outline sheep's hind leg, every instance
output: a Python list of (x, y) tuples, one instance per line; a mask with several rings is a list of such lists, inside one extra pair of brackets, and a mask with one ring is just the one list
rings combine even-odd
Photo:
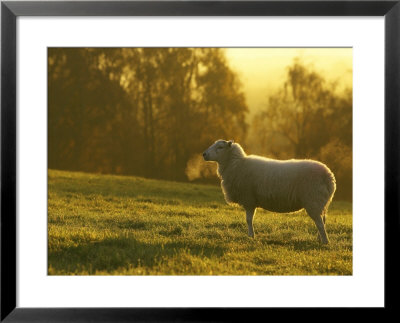
[(255, 213), (255, 208), (246, 208), (246, 219), (248, 227), (248, 236), (254, 238), (254, 237), (253, 218)]
[[(324, 211), (321, 216), (323, 223), (325, 231), (326, 233), (326, 215)], [(320, 243), (324, 242), (322, 240), (322, 239), (321, 235), (318, 231), (318, 237)], [(318, 229), (319, 232), (320, 230)], [(329, 243), (329, 238), (328, 241)]]
[(317, 212), (309, 210), (307, 210), (307, 212), (314, 221), (317, 227), (319, 234), (320, 242), (324, 244), (329, 244), (329, 240), (326, 232), (325, 225), (325, 219), (322, 218), (326, 215), (322, 213), (324, 212)]
[(326, 231), (325, 226), (323, 220), (321, 216), (320, 216), (315, 219), (313, 219), (316, 225), (319, 232), (320, 241), (324, 244), (329, 244), (329, 240)]

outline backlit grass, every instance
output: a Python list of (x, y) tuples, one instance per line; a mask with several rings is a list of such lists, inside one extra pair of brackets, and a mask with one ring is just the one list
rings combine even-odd
[(239, 207), (227, 205), (218, 186), (171, 182), (133, 177), (99, 175), (49, 170), (48, 183), (48, 274), (53, 275), (352, 275), (352, 203), (334, 201), (329, 210), (327, 230), (331, 243), (327, 246), (320, 245), (317, 239), (317, 228), (304, 211), (290, 214), (277, 214), (258, 209), (254, 222), (256, 237), (252, 239), (248, 237), (244, 211)]

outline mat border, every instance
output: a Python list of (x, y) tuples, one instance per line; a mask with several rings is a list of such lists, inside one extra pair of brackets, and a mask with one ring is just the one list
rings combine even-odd
[(1, 3), (1, 241), (1, 278), (0, 283), (1, 295), (1, 322), (131, 322), (171, 322), (242, 321), (250, 315), (265, 315), (267, 311), (287, 311), (287, 309), (201, 308), (16, 308), (17, 293), (16, 288), (16, 17), (21, 16), (384, 16), (385, 20), (385, 214), (385, 310), (396, 310), (395, 295), (399, 280), (398, 274), (394, 272), (397, 251), (395, 239), (399, 234), (399, 154), (400, 60), (400, 1), (388, 1), (381, 1), (61, 1), (17, 1), (5, 1)]

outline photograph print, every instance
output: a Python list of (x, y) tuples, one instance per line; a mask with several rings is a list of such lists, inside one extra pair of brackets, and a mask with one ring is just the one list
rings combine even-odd
[(348, 48), (81, 48), (48, 48), (48, 275), (262, 275), (266, 276), (311, 275), (353, 275), (352, 167), (353, 49)]

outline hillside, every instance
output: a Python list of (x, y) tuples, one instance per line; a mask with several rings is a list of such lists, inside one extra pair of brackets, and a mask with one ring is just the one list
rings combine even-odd
[(53, 275), (341, 275), (352, 275), (352, 203), (334, 201), (330, 208), (327, 223), (327, 231), (332, 244), (322, 247), (317, 240), (317, 228), (304, 211), (292, 214), (276, 214), (259, 209), (254, 219), (255, 239), (248, 238), (244, 211), (238, 207), (226, 205), (219, 186), (172, 182), (134, 177), (103, 175), (48, 170), (48, 274)]

